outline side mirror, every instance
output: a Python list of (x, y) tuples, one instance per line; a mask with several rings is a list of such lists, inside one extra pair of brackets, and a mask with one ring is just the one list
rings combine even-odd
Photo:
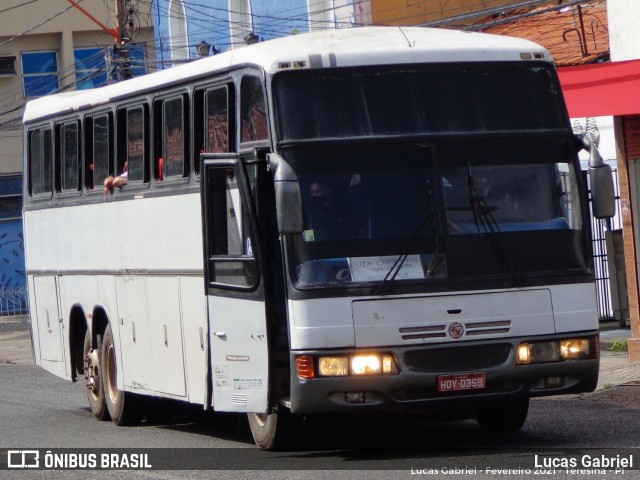
[(592, 209), (594, 217), (598, 219), (612, 218), (615, 213), (615, 194), (611, 167), (604, 162), (597, 148), (591, 139), (586, 135), (581, 138), (584, 149), (590, 152), (589, 165), (589, 174), (592, 203)]
[(279, 232), (282, 234), (297, 234), (301, 233), (303, 228), (302, 209), (302, 201), (299, 183), (295, 172), (283, 158), (276, 154), (270, 153), (267, 157), (269, 169), (275, 172), (275, 189), (277, 220)]

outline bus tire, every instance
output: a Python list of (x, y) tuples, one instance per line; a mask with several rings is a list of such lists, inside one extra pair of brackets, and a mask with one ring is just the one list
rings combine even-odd
[(490, 406), (479, 409), (476, 413), (476, 420), (482, 430), (489, 432), (502, 433), (514, 432), (522, 428), (527, 418), (529, 405), (529, 397), (496, 403)]
[(91, 332), (87, 330), (84, 338), (83, 355), (84, 373), (87, 396), (92, 413), (95, 418), (101, 420), (109, 420), (109, 414), (106, 406), (102, 376), (101, 350), (102, 342), (100, 336), (98, 336), (98, 344), (96, 349), (91, 350)]
[(107, 408), (109, 414), (114, 423), (120, 426), (131, 425), (139, 422), (141, 418), (140, 403), (139, 397), (129, 392), (120, 391), (117, 387), (117, 377), (118, 373), (117, 364), (117, 351), (110, 324), (106, 327), (103, 340), (101, 362), (103, 366), (103, 372), (102, 376), (105, 401)]
[(289, 439), (289, 435), (291, 426), (291, 414), (282, 407), (279, 411), (268, 414), (248, 413), (248, 422), (252, 436), (256, 445), (262, 449), (271, 450), (282, 448), (286, 446), (285, 441)]

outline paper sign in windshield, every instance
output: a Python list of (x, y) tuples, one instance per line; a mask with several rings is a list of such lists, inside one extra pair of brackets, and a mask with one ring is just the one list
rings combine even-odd
[[(389, 279), (394, 273), (388, 274), (392, 268), (398, 269), (394, 267), (400, 256), (353, 257), (349, 258), (350, 269), (353, 281), (359, 282), (374, 281), (382, 281), (389, 274)], [(395, 280), (424, 279), (424, 274), (419, 255), (408, 255), (402, 264), (399, 271), (395, 276)]]

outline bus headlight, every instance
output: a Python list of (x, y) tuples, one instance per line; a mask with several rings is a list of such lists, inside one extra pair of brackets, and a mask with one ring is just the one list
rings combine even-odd
[(348, 357), (320, 357), (318, 363), (318, 370), (320, 376), (344, 376), (348, 375), (349, 371), (349, 361)]
[(351, 361), (351, 365), (352, 371), (354, 375), (363, 375), (374, 374), (372, 375), (380, 374), (382, 370), (381, 365), (380, 357), (376, 355), (360, 355), (352, 357)]
[(351, 358), (351, 371), (353, 375), (369, 375), (394, 374), (398, 372), (392, 356), (387, 354), (377, 355), (379, 354), (367, 354), (365, 355), (356, 355)]
[(318, 375), (326, 377), (335, 376), (346, 376), (351, 375), (358, 376), (396, 374), (398, 371), (393, 355), (387, 354), (366, 353), (366, 354), (347, 356), (326, 356), (318, 357)]
[(563, 360), (573, 360), (589, 358), (597, 358), (597, 352), (591, 348), (591, 341), (587, 338), (581, 339), (566, 339), (558, 341), (542, 342), (523, 343), (519, 345), (516, 354), (516, 363), (519, 365), (525, 365), (539, 363), (551, 362)]
[(560, 341), (560, 355), (562, 359), (567, 360), (573, 360), (578, 359), (585, 358), (589, 357), (590, 352), (589, 345), (589, 341), (586, 339), (569, 339)]
[(518, 347), (517, 356), (517, 364), (527, 364), (549, 362), (558, 361), (559, 359), (557, 342), (539, 342), (535, 343), (523, 343)]

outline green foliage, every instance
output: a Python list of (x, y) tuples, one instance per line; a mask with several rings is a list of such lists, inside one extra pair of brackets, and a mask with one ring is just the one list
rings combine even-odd
[(625, 341), (621, 342), (617, 341), (613, 343), (613, 344), (609, 349), (609, 350), (614, 351), (626, 351), (628, 347), (627, 342), (628, 341)]

